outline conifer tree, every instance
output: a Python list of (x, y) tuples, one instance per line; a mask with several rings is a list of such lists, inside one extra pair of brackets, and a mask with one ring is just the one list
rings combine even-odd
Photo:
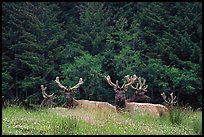
[[(64, 32), (61, 28), (61, 25), (57, 22), (56, 17), (58, 14), (56, 5), (53, 5), (49, 3), (40, 3), (22, 2), (18, 3), (12, 2), (14, 3), (3, 3), (3, 12), (6, 14), (3, 18), (3, 52), (6, 57), (7, 55), (9, 59), (8, 68), (13, 77), (13, 81), (16, 92), (16, 97), (21, 96), (27, 96), (27, 94), (31, 94), (39, 91), (39, 84), (45, 83), (45, 79), (50, 79), (46, 76), (55, 69), (55, 62), (58, 61), (59, 56), (62, 45), (61, 41), (64, 36)], [(14, 90), (13, 88), (9, 90)]]

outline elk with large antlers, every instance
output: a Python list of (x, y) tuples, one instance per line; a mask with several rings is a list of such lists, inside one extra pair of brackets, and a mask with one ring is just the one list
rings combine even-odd
[[(146, 79), (143, 80), (143, 83), (141, 77), (139, 77), (138, 80), (139, 84), (138, 82), (135, 88), (133, 85), (130, 85), (130, 86), (134, 91), (134, 92), (133, 96), (129, 99), (125, 100), (128, 102), (137, 102), (141, 103), (145, 102), (149, 102), (151, 98), (148, 96), (144, 94), (148, 91), (147, 90), (148, 85), (145, 85), (146, 81)], [(125, 77), (128, 82), (132, 80), (130, 79), (129, 75), (125, 76)]]
[(71, 87), (64, 86), (60, 83), (59, 78), (60, 77), (56, 77), (55, 82), (59, 87), (63, 89), (64, 90), (60, 92), (64, 95), (65, 100), (65, 104), (63, 106), (70, 108), (72, 108), (76, 106), (77, 105), (77, 101), (73, 98), (73, 94), (79, 86), (83, 84), (84, 83), (82, 79), (83, 78), (80, 78), (78, 84), (77, 84), (71, 88)]
[(45, 91), (45, 90), (48, 88), (43, 86), (45, 85), (41, 85), (41, 89), (43, 97), (44, 98), (43, 101), (42, 101), (40, 106), (42, 107), (43, 106), (52, 107), (56, 105), (57, 104), (52, 101), (54, 100), (56, 96), (55, 96), (53, 92), (51, 95), (46, 94)]
[(110, 76), (105, 76), (105, 80), (106, 80), (108, 84), (112, 86), (115, 92), (115, 101), (116, 109), (118, 110), (126, 108), (125, 99), (126, 99), (125, 94), (125, 93), (128, 89), (128, 85), (129, 86), (135, 82), (137, 78), (137, 77), (138, 76), (135, 75), (131, 76), (130, 80), (126, 85), (126, 83), (125, 81), (121, 87), (120, 87), (118, 83), (118, 81), (117, 79), (115, 85), (111, 80)]
[(167, 107), (173, 108), (173, 107), (177, 102), (177, 98), (178, 97), (174, 96), (173, 92), (169, 94), (171, 95), (167, 97), (167, 94), (166, 96), (164, 92), (162, 93), (161, 94), (161, 95), (163, 99), (164, 100)]

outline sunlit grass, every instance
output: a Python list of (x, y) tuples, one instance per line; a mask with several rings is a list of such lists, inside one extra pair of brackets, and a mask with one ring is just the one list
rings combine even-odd
[(70, 109), (59, 108), (51, 109), (40, 109), (36, 111), (26, 110), (20, 107), (12, 106), (3, 109), (2, 118), (3, 118), (2, 125), (2, 133), (12, 135), (60, 135), (64, 134), (67, 135), (102, 135), (100, 134), (109, 135), (132, 135), (191, 135), (202, 134), (202, 112), (198, 112), (186, 111), (186, 114), (180, 122), (180, 124), (173, 124), (170, 119), (169, 115), (161, 117), (154, 117), (151, 115), (146, 114), (142, 114), (138, 112), (133, 113), (125, 112), (119, 113), (107, 110), (95, 109), (80, 108)]

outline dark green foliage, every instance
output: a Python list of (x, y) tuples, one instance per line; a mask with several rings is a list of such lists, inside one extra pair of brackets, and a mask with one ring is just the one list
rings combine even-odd
[[(40, 85), (46, 83), (46, 81), (50, 79), (49, 74), (51, 77), (54, 70), (52, 70), (56, 67), (55, 62), (60, 62), (58, 59), (58, 53), (60, 52), (62, 44), (60, 44), (60, 40), (64, 37), (64, 32), (61, 27), (61, 24), (57, 23), (56, 15), (59, 13), (55, 11), (56, 5), (51, 4), (47, 3), (33, 3), (24, 2), (20, 3), (3, 3), (3, 10), (5, 13), (5, 15), (9, 14), (8, 17), (3, 19), (3, 44), (5, 48), (3, 48), (3, 54), (5, 57), (3, 61), (4, 66), (3, 73), (9, 75), (8, 70), (13, 77), (13, 79), (9, 83), (12, 88), (4, 89), (8, 91), (6, 92), (16, 91), (16, 98), (25, 98), (30, 95), (36, 92), (41, 94), (40, 89)], [(3, 82), (3, 86), (7, 84)], [(11, 36), (12, 40), (9, 40)], [(17, 34), (14, 36), (12, 35)]]
[(79, 17), (80, 23), (79, 30), (76, 36), (74, 41), (79, 44), (82, 45), (83, 49), (87, 51), (91, 54), (93, 55), (97, 54), (101, 52), (105, 49), (106, 39), (107, 35), (111, 30), (112, 26), (108, 26), (110, 25), (108, 24), (110, 20), (109, 13), (106, 7), (104, 7), (104, 3), (92, 2), (90, 3), (84, 3), (80, 5), (80, 19)]
[[(113, 102), (114, 98), (114, 91), (104, 80), (104, 75), (110, 75), (114, 83), (117, 79), (122, 86), (125, 75), (131, 75), (135, 74), (147, 80), (148, 90), (147, 94), (151, 97), (152, 102), (161, 103), (162, 99), (160, 93), (165, 92), (174, 91), (178, 97), (179, 103), (188, 103), (194, 107), (202, 107), (202, 13), (202, 3), (196, 2), (117, 2), (55, 2), (9, 2), (11, 3), (4, 2), (2, 5), (2, 92), (6, 99), (20, 98), (22, 101), (29, 97), (36, 96), (30, 100), (37, 103), (42, 97), (40, 86), (42, 84), (48, 87), (47, 94), (55, 93), (57, 95), (56, 100), (59, 104), (63, 104), (63, 96), (54, 82), (55, 76), (60, 76), (61, 81), (64, 85), (73, 86), (77, 83), (81, 76), (84, 80), (84, 84), (77, 90), (75, 95), (76, 99), (86, 99)], [(126, 93), (129, 98), (132, 94), (130, 88)]]
[[(62, 69), (61, 76), (62, 82), (65, 85), (72, 87), (78, 83), (80, 77), (83, 78), (84, 82), (84, 84), (80, 86), (86, 91), (89, 96), (85, 98), (92, 100), (100, 100), (100, 101), (104, 100), (108, 101), (108, 92), (104, 90), (105, 85), (104, 76), (101, 69), (101, 60), (100, 56), (93, 56), (87, 53), (83, 55), (76, 58), (73, 64), (65, 64), (61, 65), (61, 71)], [(77, 94), (80, 92), (78, 91), (75, 93)]]

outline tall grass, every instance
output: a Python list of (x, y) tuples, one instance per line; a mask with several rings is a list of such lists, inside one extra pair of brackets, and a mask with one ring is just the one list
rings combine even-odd
[(69, 135), (74, 134), (77, 127), (77, 125), (78, 123), (76, 118), (75, 117), (61, 118), (58, 117), (54, 119), (53, 125), (51, 125), (52, 130), (53, 134), (58, 135), (67, 135), (67, 134)]
[(202, 133), (202, 121), (198, 118), (194, 118), (193, 121), (193, 126), (194, 132), (201, 135)]
[(3, 109), (3, 122), (2, 124), (3, 134), (16, 134), (14, 135), (23, 134), (27, 135), (32, 134), (36, 135), (35, 134), (39, 135), (44, 134), (72, 134), (76, 126), (77, 121), (74, 118), (70, 117), (69, 118), (65, 117), (60, 117), (55, 114), (51, 113), (48, 112), (47, 109), (40, 109), (36, 111), (32, 110), (25, 110), (24, 108), (17, 106), (10, 106), (5, 109)]
[[(10, 106), (4, 109), (3, 108), (2, 119), (3, 117), (2, 126), (2, 133), (12, 135), (102, 135), (113, 135), (115, 134), (120, 135), (124, 134), (125, 135), (173, 135), (189, 135), (202, 134), (202, 112), (198, 112), (186, 111), (186, 117), (179, 120), (175, 117), (173, 121), (180, 124), (173, 124), (170, 119), (170, 115), (161, 117), (154, 117), (148, 114), (142, 114), (138, 112), (132, 113), (127, 112), (119, 113), (113, 112), (108, 110), (94, 109), (77, 108), (73, 109), (63, 109), (59, 108), (51, 109), (43, 108), (45, 109), (31, 110), (26, 110), (21, 107)], [(183, 112), (179, 112), (179, 118), (183, 117)]]
[(169, 113), (166, 117), (170, 122), (173, 126), (178, 126), (182, 127), (183, 126), (185, 130), (185, 128), (187, 124), (189, 128), (190, 126), (190, 130), (193, 130), (195, 134), (202, 134), (202, 111), (193, 111), (193, 109), (191, 107), (187, 106), (174, 106), (174, 107), (169, 109)]
[(171, 123), (174, 124), (180, 125), (182, 122), (188, 115), (189, 114), (188, 111), (190, 111), (190, 109), (187, 111), (185, 107), (178, 107), (176, 106), (170, 109), (169, 110), (169, 118)]

